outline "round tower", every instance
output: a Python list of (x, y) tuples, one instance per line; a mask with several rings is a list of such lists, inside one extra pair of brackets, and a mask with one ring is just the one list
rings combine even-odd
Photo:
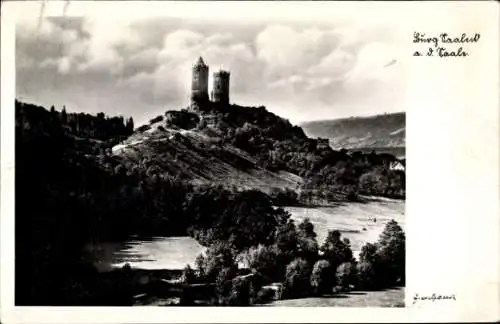
[(191, 100), (194, 102), (199, 102), (208, 101), (209, 98), (208, 93), (208, 84), (209, 68), (203, 61), (202, 57), (199, 57), (198, 61), (193, 67), (192, 81), (191, 94)]
[(214, 102), (228, 104), (229, 102), (229, 97), (230, 73), (226, 71), (221, 70), (221, 71), (214, 73), (213, 78), (214, 76), (213, 84), (212, 97), (212, 101)]

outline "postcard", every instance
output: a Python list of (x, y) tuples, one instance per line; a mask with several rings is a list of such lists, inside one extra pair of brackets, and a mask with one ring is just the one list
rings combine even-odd
[(499, 3), (486, 2), (182, 1), (18, 1), (2, 5), (1, 200), (1, 321), (6, 323), (349, 322), (495, 321), (500, 319), (499, 209), (499, 39)]

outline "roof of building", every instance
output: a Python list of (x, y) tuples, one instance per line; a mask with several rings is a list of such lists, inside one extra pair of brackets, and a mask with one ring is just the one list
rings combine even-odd
[(215, 72), (214, 71), (214, 75), (227, 75), (227, 77), (230, 73), (229, 71), (220, 69), (219, 71)]
[(195, 65), (198, 66), (206, 66), (202, 57), (200, 56), (198, 60)]

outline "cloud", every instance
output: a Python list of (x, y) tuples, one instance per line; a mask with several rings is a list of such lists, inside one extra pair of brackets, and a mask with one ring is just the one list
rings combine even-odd
[[(207, 29), (200, 28), (198, 23), (190, 22), (158, 24), (158, 20), (127, 20), (101, 16), (91, 18), (45, 19), (38, 29), (35, 20), (18, 27), (17, 48), (18, 91), (20, 95), (27, 96), (41, 102), (69, 100), (81, 109), (92, 112), (103, 108), (99, 102), (105, 102), (110, 114), (115, 110), (140, 118), (148, 118), (167, 109), (177, 109), (188, 105), (193, 62), (201, 55), (210, 67), (210, 74), (221, 68), (231, 71), (231, 101), (251, 105), (266, 105), (271, 111), (296, 121), (320, 118), (329, 118), (362, 113), (375, 109), (392, 111), (399, 102), (390, 98), (403, 83), (397, 58), (399, 53), (387, 34), (373, 28), (355, 26), (297, 25), (286, 23), (268, 25), (256, 24), (249, 27), (219, 23), (207, 24)], [(157, 26), (162, 26), (161, 34)]]
[(301, 31), (297, 31), (288, 26), (280, 25), (274, 25), (266, 28), (257, 35), (255, 43), (257, 50), (257, 57), (266, 63), (271, 77), (297, 73), (307, 68), (332, 51), (336, 47), (338, 40), (332, 31), (326, 31), (315, 28), (309, 28)]

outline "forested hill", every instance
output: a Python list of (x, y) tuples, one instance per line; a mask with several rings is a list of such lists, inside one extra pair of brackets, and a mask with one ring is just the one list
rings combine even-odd
[(86, 143), (99, 143), (109, 147), (110, 146), (125, 139), (132, 134), (134, 127), (134, 122), (131, 117), (125, 120), (123, 116), (116, 116), (110, 117), (101, 112), (95, 115), (91, 115), (86, 113), (67, 113), (64, 106), (59, 112), (53, 105), (48, 110), (43, 107), (33, 104), (22, 102), (15, 100), (16, 125), (16, 129), (26, 134), (39, 135), (44, 134), (48, 136), (52, 135), (58, 132), (84, 144)]
[[(146, 168), (150, 174), (165, 174), (196, 183), (218, 183), (249, 189), (256, 189), (266, 192), (274, 188), (287, 188), (298, 192), (304, 196), (309, 196), (309, 191), (348, 194), (364, 193), (391, 196), (404, 196), (404, 187), (402, 177), (387, 169), (390, 163), (396, 158), (389, 154), (365, 154), (358, 152), (350, 153), (344, 150), (337, 151), (315, 139), (307, 137), (301, 127), (292, 125), (289, 121), (270, 112), (264, 107), (244, 107), (236, 105), (220, 106), (208, 103), (199, 108), (167, 112), (150, 120), (149, 124), (141, 126), (126, 140), (113, 148), (113, 154), (122, 158), (122, 164), (130, 168)], [(376, 186), (372, 185), (377, 181), (382, 184)]]
[(366, 117), (355, 117), (331, 120), (323, 120), (308, 122), (301, 125), (307, 135), (313, 137), (329, 138), (331, 146), (335, 149), (354, 149), (364, 151), (369, 151), (374, 150), (378, 152), (384, 152), (391, 153), (399, 157), (404, 157), (405, 141), (405, 122), (406, 116), (404, 112), (387, 114)]

